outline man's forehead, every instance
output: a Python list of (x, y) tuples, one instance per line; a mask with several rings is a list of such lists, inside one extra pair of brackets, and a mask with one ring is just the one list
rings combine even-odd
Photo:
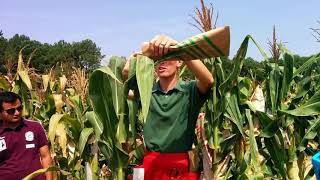
[(4, 107), (7, 106), (14, 106), (12, 107), (16, 106), (20, 106), (21, 104), (20, 100), (18, 99), (14, 102), (3, 102), (2, 106)]
[(163, 61), (157, 64), (157, 65), (162, 64), (174, 64), (182, 62), (181, 60), (176, 59), (173, 59), (169, 60)]

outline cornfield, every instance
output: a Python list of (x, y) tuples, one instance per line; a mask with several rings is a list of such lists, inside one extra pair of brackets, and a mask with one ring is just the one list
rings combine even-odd
[[(204, 57), (202, 60), (213, 75), (214, 79), (211, 95), (202, 108), (202, 112), (199, 116), (195, 132), (197, 137), (192, 149), (194, 167), (201, 171), (203, 179), (315, 179), (315, 173), (311, 163), (311, 157), (319, 150), (320, 124), (320, 75), (315, 69), (315, 65), (320, 59), (320, 53), (313, 56), (295, 69), (296, 57), (282, 44), (277, 42), (274, 29), (273, 41), (269, 43), (270, 47), (271, 59), (251, 35), (246, 36), (232, 61), (232, 69), (230, 74), (228, 68), (221, 58)], [(81, 68), (73, 68), (73, 72), (69, 75), (56, 71), (53, 66), (48, 74), (39, 74), (29, 66), (32, 55), (28, 58), (27, 63), (23, 58), (23, 49), (20, 50), (17, 62), (17, 70), (13, 71), (14, 64), (9, 60), (5, 65), (8, 74), (0, 75), (0, 88), (4, 91), (12, 91), (21, 95), (24, 116), (41, 122), (46, 129), (54, 162), (54, 166), (36, 171), (24, 179), (27, 180), (48, 171), (54, 171), (56, 179), (125, 179), (132, 174), (132, 168), (143, 162), (144, 148), (142, 130), (149, 108), (152, 87), (154, 80), (154, 61), (144, 56), (138, 56), (131, 59), (128, 80), (123, 80), (121, 72), (126, 61), (123, 57), (110, 57), (108, 66), (100, 67), (89, 74)], [(250, 76), (241, 76), (249, 42), (253, 43), (264, 59), (264, 73), (266, 78), (262, 81), (258, 81), (254, 74)], [(213, 7), (207, 8), (201, 0), (202, 9), (195, 9), (196, 17), (192, 17), (196, 23), (192, 25), (204, 32), (216, 27), (217, 16), (214, 22), (213, 15)], [(186, 79), (186, 71), (183, 67), (179, 78)], [(129, 89), (135, 92), (134, 98), (128, 98)]]
[[(224, 66), (220, 58), (207, 58), (202, 60), (213, 74), (215, 78), (211, 97), (202, 108), (203, 114), (199, 118), (197, 133), (197, 141), (194, 145), (194, 152), (198, 158), (198, 168), (203, 171), (203, 177), (215, 179), (307, 179), (314, 177), (314, 172), (310, 164), (310, 157), (317, 151), (319, 143), (319, 133), (320, 91), (319, 74), (315, 73), (313, 64), (320, 60), (320, 54), (313, 56), (297, 69), (294, 68), (295, 58), (283, 45), (279, 47), (279, 59), (275, 61), (267, 56), (265, 52), (251, 36), (246, 36), (233, 61), (233, 69), (231, 74), (226, 74)], [(142, 129), (148, 109), (153, 81), (154, 61), (144, 56), (138, 56), (130, 61), (129, 77), (126, 81), (122, 80), (121, 72), (126, 60), (121, 57), (111, 57), (108, 66), (98, 68), (89, 75), (80, 69), (75, 69), (71, 76), (67, 77), (63, 74), (56, 74), (54, 68), (47, 74), (37, 74), (29, 68), (22, 58), (23, 50), (21, 50), (19, 56), (16, 74), (2, 75), (0, 84), (2, 89), (19, 93), (22, 97), (24, 107), (23, 112), (25, 116), (42, 122), (48, 133), (55, 165), (47, 169), (42, 169), (31, 175), (26, 179), (47, 171), (55, 171), (58, 179), (124, 179), (132, 173), (132, 167), (142, 162), (144, 152), (142, 136)], [(265, 59), (266, 79), (262, 82), (258, 82), (253, 77), (241, 77), (240, 75), (250, 39), (254, 43)], [(133, 90), (136, 95), (133, 99), (127, 99), (129, 89)], [(184, 78), (182, 71), (179, 78)], [(259, 100), (260, 106), (256, 105)]]

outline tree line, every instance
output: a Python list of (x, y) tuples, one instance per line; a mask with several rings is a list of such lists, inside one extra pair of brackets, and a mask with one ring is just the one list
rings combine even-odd
[[(267, 73), (269, 72), (267, 64), (268, 62), (251, 58), (252, 57), (248, 57), (244, 59), (242, 70), (240, 74), (240, 76), (245, 77), (249, 77), (259, 82), (263, 82), (266, 78), (267, 77)], [(225, 58), (221, 58), (222, 63), (225, 68), (226, 74), (230, 74), (233, 69), (233, 62), (234, 60), (227, 57), (223, 57)], [(313, 55), (308, 56), (304, 56), (294, 55), (295, 62), (294, 65), (295, 69), (299, 68), (302, 64), (312, 57)], [(313, 64), (312, 67), (308, 68), (309, 69), (305, 71), (305, 74), (310, 74), (311, 71), (314, 71), (315, 74), (320, 72), (320, 61)], [(188, 79), (194, 79), (194, 77), (191, 72), (187, 69), (186, 69), (183, 75), (183, 78)], [(280, 57), (279, 62), (278, 62), (280, 66), (284, 66), (284, 61)], [(274, 61), (270, 56), (270, 63), (274, 62)]]
[[(29, 37), (25, 35), (21, 35), (17, 34), (10, 38), (6, 39), (3, 35), (2, 31), (0, 31), (0, 73), (5, 74), (9, 69), (15, 71), (19, 52), (23, 47), (23, 58), (26, 60), (30, 59), (30, 67), (34, 68), (36, 72), (43, 73), (48, 72), (52, 67), (57, 66), (67, 73), (70, 67), (80, 67), (88, 72), (93, 70), (100, 66), (100, 62), (106, 56), (101, 53), (101, 48), (96, 45), (96, 43), (89, 39), (83, 40), (79, 42), (72, 42), (72, 43), (61, 40), (52, 44), (46, 43), (42, 43), (36, 40), (33, 40)], [(260, 82), (265, 79), (266, 65), (265, 67), (266, 62), (248, 57), (244, 61), (241, 76), (253, 77)], [(302, 57), (304, 56), (295, 55), (295, 68), (302, 66), (300, 65), (312, 56)], [(226, 57), (221, 59), (227, 69), (229, 74), (232, 69), (232, 59)], [(187, 69), (183, 77), (188, 78), (193, 78), (191, 73)], [(320, 72), (320, 62), (315, 64), (313, 70)], [(283, 63), (280, 58), (280, 65)]]
[(77, 67), (90, 71), (100, 66), (100, 63), (104, 56), (101, 52), (101, 48), (96, 45), (96, 43), (89, 39), (86, 39), (79, 42), (72, 42), (72, 43), (61, 40), (52, 44), (46, 43), (42, 43), (36, 40), (33, 40), (29, 37), (25, 35), (21, 35), (17, 34), (12, 37), (7, 39), (3, 35), (2, 31), (0, 31), (0, 73), (6, 73), (10, 67), (13, 72), (16, 68), (19, 51), (23, 48), (23, 60), (30, 60), (29, 66), (37, 71), (37, 72), (42, 73), (48, 72), (52, 67), (57, 66), (73, 67)]

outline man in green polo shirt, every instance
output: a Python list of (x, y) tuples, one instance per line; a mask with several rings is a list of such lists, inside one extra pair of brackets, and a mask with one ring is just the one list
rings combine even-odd
[[(195, 127), (197, 118), (201, 107), (205, 101), (208, 93), (212, 86), (214, 80), (212, 75), (203, 63), (199, 60), (193, 60), (184, 62), (191, 72), (196, 76), (197, 80), (186, 82), (179, 79), (179, 68), (183, 63), (177, 59), (172, 59), (159, 63), (156, 67), (156, 73), (159, 79), (153, 88), (151, 102), (147, 120), (144, 126), (143, 134), (147, 150), (142, 167), (144, 168), (144, 180), (169, 179), (199, 179), (199, 173), (189, 172), (189, 162), (188, 153), (191, 149), (195, 134)], [(148, 42), (143, 49), (147, 49), (146, 53), (139, 53), (151, 57), (160, 57), (168, 53), (168, 48), (178, 42), (166, 36), (160, 35)], [(123, 73), (125, 78), (129, 68), (128, 61), (124, 68)]]

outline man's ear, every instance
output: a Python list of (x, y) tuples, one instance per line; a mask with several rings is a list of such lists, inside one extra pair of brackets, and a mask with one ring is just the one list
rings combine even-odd
[(177, 66), (178, 68), (182, 66), (183, 62), (184, 61), (179, 60)]

